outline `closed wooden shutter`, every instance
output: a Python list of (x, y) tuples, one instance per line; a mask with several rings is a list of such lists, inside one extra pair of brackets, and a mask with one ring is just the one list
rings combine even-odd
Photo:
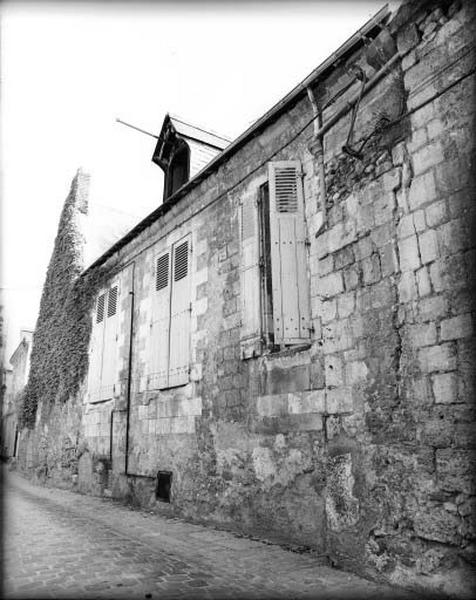
[(173, 279), (171, 297), (170, 324), (169, 378), (169, 387), (185, 384), (189, 381), (190, 357), (190, 320), (191, 310), (190, 287), (190, 238), (188, 237), (173, 245), (173, 258), (172, 273)]
[(241, 264), (240, 282), (241, 294), (241, 358), (249, 358), (259, 353), (261, 348), (260, 299), (259, 241), (258, 223), (257, 192), (245, 194), (241, 200), (240, 209)]
[(304, 208), (301, 175), (301, 167), (298, 161), (269, 162), (270, 220), (271, 254), (273, 290), (273, 316), (275, 343), (284, 345), (308, 341), (310, 334), (309, 287), (306, 269), (307, 261), (304, 215)]
[(101, 389), (100, 395), (102, 400), (112, 399), (117, 390), (116, 386), (118, 382), (118, 345), (117, 341), (118, 335), (118, 299), (119, 290), (118, 285), (114, 285), (108, 290), (107, 299), (107, 307), (105, 317), (104, 345), (102, 366)]
[(103, 293), (98, 296), (93, 317), (93, 322), (90, 346), (88, 376), (88, 396), (89, 402), (94, 402), (100, 400), (101, 375), (103, 355), (104, 333), (104, 322), (106, 298), (107, 294)]
[(148, 341), (149, 345), (148, 368), (148, 389), (160, 389), (168, 387), (169, 341), (170, 302), (171, 280), (171, 267), (170, 254), (168, 251), (158, 256), (155, 260), (155, 266), (154, 289), (152, 296), (151, 321), (150, 333)]

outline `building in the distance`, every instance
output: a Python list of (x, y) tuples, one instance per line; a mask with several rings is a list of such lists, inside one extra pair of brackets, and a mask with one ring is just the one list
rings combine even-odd
[(22, 414), (20, 467), (38, 478), (93, 494), (104, 494), (314, 550), (343, 567), (394, 583), (462, 593), (472, 584), (475, 558), (474, 415), (474, 242), (470, 234), (474, 219), (474, 37), (476, 22), (472, 1), (404, 2), (395, 14), (384, 8), (233, 143), (166, 116), (153, 159), (165, 173), (164, 202), (85, 270), (81, 262), (83, 239), (79, 222), (87, 210), (87, 176), (79, 171), (65, 204), (43, 293)]
[(21, 340), (11, 357), (9, 361), (13, 368), (5, 371), (6, 380), (5, 383), (5, 394), (3, 398), (2, 425), (2, 456), (6, 458), (16, 457), (18, 452), (19, 416), (19, 412), (22, 406), (22, 392), (27, 382), (29, 372), (33, 330), (23, 329), (20, 333)]

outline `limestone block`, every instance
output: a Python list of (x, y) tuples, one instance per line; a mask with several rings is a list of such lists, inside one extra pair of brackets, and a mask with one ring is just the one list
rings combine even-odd
[(419, 350), (418, 355), (420, 366), (423, 372), (446, 371), (450, 371), (456, 369), (456, 359), (451, 344), (443, 344), (423, 348)]
[(454, 491), (469, 493), (474, 494), (475, 490), (474, 474), (476, 465), (473, 453), (470, 449), (465, 450), (452, 448), (436, 449), (436, 458), (437, 480), (439, 487), (444, 490), (453, 492)]
[(423, 205), (433, 201), (436, 197), (436, 188), (435, 179), (433, 171), (428, 171), (428, 172), (414, 178), (411, 183), (408, 198), (409, 205), (411, 210), (415, 210)]
[(259, 416), (275, 416), (288, 414), (288, 394), (271, 394), (273, 395), (259, 396), (256, 399), (256, 409)]
[(421, 299), (418, 304), (418, 311), (420, 319), (424, 321), (434, 320), (445, 315), (448, 310), (448, 303), (445, 297), (441, 295)]
[(460, 540), (460, 535), (458, 531), (461, 521), (457, 515), (448, 511), (443, 507), (436, 506), (432, 506), (420, 511), (415, 515), (414, 521), (415, 533), (422, 538), (442, 543), (446, 543), (457, 544)]
[(418, 245), (417, 239), (416, 235), (398, 241), (400, 260), (400, 267), (403, 272), (416, 270), (421, 266)]
[(357, 361), (352, 361), (346, 364), (345, 369), (345, 375), (346, 383), (352, 385), (359, 383), (366, 380), (368, 372), (368, 368), (365, 362), (361, 360)]
[(441, 322), (441, 327), (440, 334), (441, 340), (450, 340), (464, 338), (472, 335), (473, 329), (472, 318), (470, 313), (466, 313), (458, 316), (446, 319)]
[(430, 323), (411, 325), (409, 325), (407, 329), (409, 342), (414, 347), (421, 347), (430, 346), (436, 344), (437, 338), (436, 327), (434, 323), (430, 321)]
[(358, 499), (353, 496), (354, 482), (354, 478), (352, 474), (352, 458), (350, 453), (336, 455), (330, 459), (327, 470), (327, 493), (325, 502), (328, 522), (330, 529), (337, 532), (353, 527), (357, 523), (359, 516), (359, 504)]
[(335, 355), (327, 355), (325, 358), (325, 381), (327, 387), (337, 387), (342, 386), (344, 382), (343, 377), (342, 361), (341, 358)]
[(451, 373), (437, 374), (432, 377), (433, 391), (436, 404), (451, 404), (457, 402), (457, 378), (456, 373)]
[(424, 265), (434, 260), (438, 257), (438, 249), (437, 238), (435, 230), (430, 229), (421, 234), (418, 238), (420, 250), (421, 259)]
[(352, 388), (350, 386), (338, 387), (340, 388), (328, 389), (326, 392), (326, 412), (329, 414), (338, 414), (352, 412), (353, 410)]
[(417, 289), (415, 279), (413, 272), (408, 271), (405, 273), (403, 273), (398, 284), (398, 289), (400, 301), (405, 303), (413, 300), (417, 298)]
[(342, 273), (338, 272), (334, 272), (320, 278), (319, 284), (319, 291), (321, 296), (327, 298), (334, 296), (340, 293), (344, 290)]

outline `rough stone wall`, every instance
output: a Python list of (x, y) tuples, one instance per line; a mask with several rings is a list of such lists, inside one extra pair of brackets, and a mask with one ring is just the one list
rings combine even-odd
[(328, 467), (326, 498), (328, 548), (338, 562), (360, 571), (376, 572), (394, 582), (437, 587), (458, 594), (473, 581), (474, 549), (474, 312), (473, 244), (470, 233), (474, 222), (473, 143), (474, 107), (474, 11), (469, 3), (441, 3), (437, 6), (407, 4), (393, 25), (400, 51), (406, 100), (403, 117), (381, 137), (376, 148), (366, 148), (362, 162), (339, 153), (344, 138), (338, 126), (326, 136), (326, 185), (330, 193), (329, 228), (318, 236), (311, 265), (316, 269), (314, 288), (322, 297), (317, 312), (322, 316), (327, 398), (342, 405), (342, 415), (329, 415), (326, 420)]
[[(327, 217), (324, 227), (309, 101), (304, 96), (106, 263), (101, 285), (121, 280), (118, 385), (114, 400), (100, 404), (89, 404), (85, 381), (65, 405), (56, 401), (48, 414), (27, 437), (25, 461), (32, 469), (45, 464), (53, 481), (95, 494), (107, 493), (154, 507), (157, 470), (173, 472), (171, 510), (194, 519), (213, 521), (329, 554), (337, 564), (397, 583), (459, 591), (472, 582), (466, 571), (474, 556), (474, 491), (471, 476), (473, 416), (472, 274), (473, 254), (469, 234), (473, 212), (471, 195), (473, 80), (469, 75), (474, 27), (470, 3), (406, 3), (389, 26), (403, 58), (362, 100), (356, 119), (354, 139), (359, 143), (371, 133), (359, 159), (342, 152), (351, 120), (347, 113), (324, 136)], [(314, 334), (308, 346), (241, 359), (239, 204), (243, 196), (256, 193), (266, 178), (267, 160), (301, 160), (309, 247), (309, 281)], [(191, 234), (191, 367), (189, 384), (164, 391), (150, 390), (144, 382), (154, 257), (184, 235)], [(361, 51), (349, 57), (315, 88), (322, 105), (351, 81), (347, 67), (356, 62), (371, 76), (373, 72)], [(128, 475), (124, 476), (132, 284), (134, 293)], [(358, 81), (323, 111), (325, 123), (359, 87)], [(92, 299), (82, 314), (91, 322)], [(99, 287), (90, 285), (88, 294), (97, 294)]]

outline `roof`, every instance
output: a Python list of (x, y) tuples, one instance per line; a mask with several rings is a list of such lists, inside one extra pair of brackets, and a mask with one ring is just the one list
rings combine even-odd
[(179, 135), (186, 138), (196, 140), (219, 149), (222, 150), (231, 143), (232, 140), (219, 135), (213, 132), (206, 130), (195, 125), (190, 124), (175, 116), (168, 114), (170, 121)]
[(188, 123), (178, 118), (167, 113), (164, 119), (163, 123), (153, 155), (152, 161), (158, 165), (163, 169), (166, 169), (170, 156), (174, 151), (178, 138), (196, 142), (209, 148), (216, 154), (220, 152), (232, 142), (223, 137), (199, 127)]
[[(391, 13), (387, 4), (370, 19), (333, 53), (317, 67), (300, 83), (252, 125), (248, 129), (225, 148), (199, 172), (175, 192), (161, 205), (141, 221), (86, 269), (86, 272), (104, 263), (107, 259), (137, 236), (145, 229), (167, 212), (184, 196), (216, 170), (224, 162), (280, 115), (289, 107), (293, 105), (303, 96), (307, 94), (307, 87), (330, 73), (336, 67), (336, 63), (359, 46), (364, 46), (364, 37), (384, 23)], [(175, 122), (192, 127), (175, 118)], [(195, 127), (194, 131), (203, 131)]]
[(10, 364), (14, 364), (17, 358), (20, 354), (22, 349), (23, 350), (27, 351), (30, 343), (31, 343), (31, 339), (26, 339), (28, 338), (24, 337), (19, 344), (13, 353), (9, 360)]

